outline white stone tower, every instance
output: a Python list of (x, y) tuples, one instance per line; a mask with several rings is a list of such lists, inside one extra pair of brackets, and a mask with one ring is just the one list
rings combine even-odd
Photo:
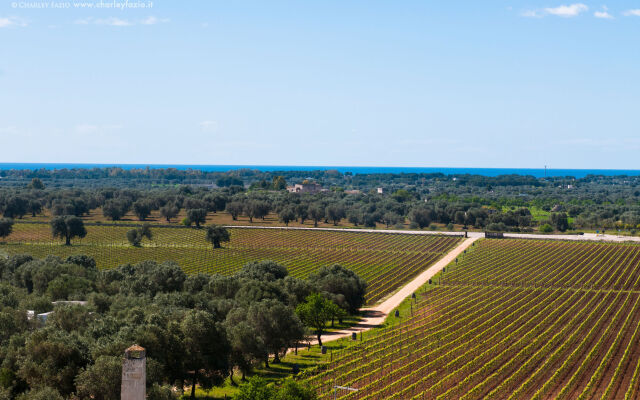
[(144, 348), (137, 345), (134, 345), (125, 350), (122, 371), (121, 400), (144, 400), (146, 396), (146, 353)]

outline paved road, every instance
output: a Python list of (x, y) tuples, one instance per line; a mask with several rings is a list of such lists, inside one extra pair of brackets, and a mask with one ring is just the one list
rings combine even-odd
[[(504, 233), (504, 237), (509, 238), (532, 239), (561, 240), (571, 240), (582, 241), (586, 240), (593, 241), (626, 242), (640, 242), (640, 237), (622, 236), (606, 234), (606, 235), (590, 233), (586, 233), (582, 235), (560, 234), (540, 234), (518, 233)], [(435, 235), (458, 236), (463, 236), (465, 232), (443, 231), (388, 230), (364, 229), (336, 228), (291, 227), (276, 227), (254, 226), (248, 226), (228, 225), (227, 228), (260, 229), (301, 230), (313, 230), (324, 231), (347, 232), (384, 233), (415, 235)], [(473, 238), (480, 238), (484, 237), (484, 232), (474, 232), (468, 231), (468, 237)]]

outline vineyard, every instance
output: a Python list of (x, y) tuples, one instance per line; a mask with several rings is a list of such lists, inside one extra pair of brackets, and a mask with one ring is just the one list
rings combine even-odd
[(331, 362), (307, 380), (324, 399), (334, 398), (334, 385), (353, 388), (358, 391), (336, 390), (335, 396), (347, 399), (557, 399), (638, 399), (640, 395), (640, 245), (522, 240), (482, 240), (437, 278), (440, 284), (431, 286), (416, 299), (413, 315), (395, 327), (371, 333), (368, 339), (334, 354)]
[(247, 262), (267, 259), (283, 263), (294, 277), (305, 277), (320, 267), (337, 263), (352, 269), (368, 282), (367, 303), (372, 304), (388, 295), (421, 272), (459, 242), (457, 237), (379, 233), (270, 229), (251, 229), (231, 228), (231, 241), (221, 249), (213, 250), (210, 244), (205, 241), (205, 229), (170, 227), (152, 227), (153, 239), (144, 241), (142, 247), (132, 247), (126, 239), (127, 226), (87, 225), (87, 236), (82, 239), (75, 239), (72, 246), (64, 246), (57, 240), (52, 239), (48, 224), (17, 223), (6, 244), (0, 244), (0, 250), (12, 254), (27, 253), (40, 258), (50, 254), (64, 257), (74, 254), (84, 254), (94, 257), (101, 268), (112, 268), (125, 263), (134, 263), (145, 260), (173, 261), (182, 266), (187, 273), (210, 273), (233, 274)]

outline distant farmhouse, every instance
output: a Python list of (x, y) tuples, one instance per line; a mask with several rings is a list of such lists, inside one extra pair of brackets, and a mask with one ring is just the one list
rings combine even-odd
[(328, 189), (323, 189), (321, 185), (316, 183), (305, 180), (300, 184), (296, 184), (292, 186), (287, 186), (287, 190), (292, 193), (308, 193), (313, 194), (325, 191)]

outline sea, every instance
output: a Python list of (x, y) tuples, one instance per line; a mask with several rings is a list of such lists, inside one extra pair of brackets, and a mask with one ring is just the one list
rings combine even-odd
[(342, 173), (349, 172), (353, 174), (390, 174), (413, 173), (442, 173), (446, 175), (457, 175), (468, 174), (495, 177), (494, 176), (515, 174), (520, 175), (528, 175), (536, 177), (569, 177), (580, 178), (590, 175), (619, 176), (640, 176), (640, 170), (604, 169), (564, 169), (542, 168), (469, 168), (447, 167), (386, 167), (364, 166), (306, 166), (284, 165), (196, 165), (174, 164), (99, 164), (77, 163), (0, 163), (0, 170), (7, 170), (16, 169), (20, 170), (53, 169), (95, 168), (118, 167), (125, 169), (133, 169), (146, 168), (159, 169), (174, 168), (180, 170), (193, 169), (207, 171), (226, 171), (242, 169), (249, 169), (263, 171), (303, 171), (336, 170)]

